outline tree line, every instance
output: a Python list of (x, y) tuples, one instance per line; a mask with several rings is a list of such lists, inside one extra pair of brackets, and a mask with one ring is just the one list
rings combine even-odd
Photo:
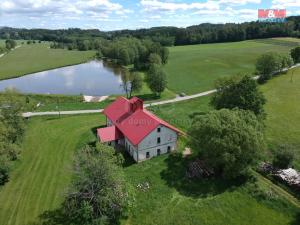
[(183, 45), (223, 42), (229, 42), (264, 38), (279, 37), (285, 37), (289, 36), (296, 37), (300, 37), (300, 16), (293, 16), (287, 18), (286, 22), (282, 23), (250, 22), (246, 22), (239, 24), (232, 23), (222, 24), (214, 24), (206, 23), (185, 28), (169, 27), (156, 27), (148, 29), (126, 30), (104, 32), (96, 29), (84, 30), (71, 28), (71, 29), (50, 30), (44, 29), (22, 29), (5, 27), (0, 29), (0, 39), (16, 39), (35, 40), (48, 41), (67, 44), (71, 48), (72, 44), (78, 40), (82, 42), (85, 40), (97, 39), (102, 40), (113, 40), (122, 37), (134, 37), (140, 39), (148, 39), (159, 43), (164, 46)]
[(16, 92), (7, 90), (7, 91), (3, 93), (0, 97), (0, 185), (2, 185), (9, 180), (9, 173), (11, 165), (11, 162), (16, 160), (21, 150), (20, 145), (21, 140), (24, 132), (25, 125), (21, 114), (23, 107), (23, 102), (21, 102), (19, 97)]

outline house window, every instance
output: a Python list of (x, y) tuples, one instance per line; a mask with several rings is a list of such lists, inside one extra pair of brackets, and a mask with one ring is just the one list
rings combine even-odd
[(159, 149), (157, 149), (157, 155), (158, 157), (161, 153), (161, 150)]
[(161, 140), (159, 136), (157, 139), (157, 144), (160, 144), (161, 142)]
[(146, 152), (146, 158), (150, 158), (150, 152)]
[(169, 154), (171, 151), (171, 146), (168, 146), (167, 151)]
[(157, 132), (160, 133), (161, 132), (161, 128), (159, 128), (161, 127), (157, 128)]

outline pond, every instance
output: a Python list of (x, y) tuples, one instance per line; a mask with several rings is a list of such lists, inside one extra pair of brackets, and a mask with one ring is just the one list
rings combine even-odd
[(122, 82), (121, 75), (124, 71), (119, 67), (114, 66), (110, 63), (102, 61), (95, 60), (87, 63), (50, 70), (32, 74), (17, 78), (0, 81), (0, 92), (8, 88), (14, 88), (23, 93), (46, 94), (55, 94), (78, 95), (80, 94), (98, 96), (118, 94), (124, 93), (121, 87)]

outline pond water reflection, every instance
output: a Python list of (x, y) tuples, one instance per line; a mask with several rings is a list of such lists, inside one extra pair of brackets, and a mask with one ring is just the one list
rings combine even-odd
[(32, 74), (17, 78), (0, 81), (0, 92), (8, 88), (14, 88), (23, 93), (55, 94), (65, 94), (76, 95), (81, 94), (99, 96), (103, 95), (120, 94), (124, 93), (121, 87), (122, 81), (121, 74), (125, 72), (122, 68), (115, 66), (108, 62), (95, 60), (87, 63), (50, 70)]

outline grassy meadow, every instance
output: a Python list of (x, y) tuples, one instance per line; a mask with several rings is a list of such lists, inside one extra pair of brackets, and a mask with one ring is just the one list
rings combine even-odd
[(38, 216), (46, 211), (57, 208), (63, 199), (64, 192), (70, 181), (72, 162), (72, 156), (75, 150), (81, 145), (95, 140), (95, 135), (92, 133), (94, 128), (104, 123), (104, 117), (98, 114), (90, 116), (63, 117), (59, 119), (56, 117), (51, 117), (35, 118), (29, 121), (22, 148), (22, 153), (19, 159), (16, 163), (11, 174), (10, 180), (0, 191), (0, 225), (26, 225), (37, 221)]
[(174, 224), (189, 225), (193, 224), (210, 225), (219, 225), (228, 224), (233, 225), (250, 224), (263, 225), (297, 224), (300, 210), (294, 205), (287, 201), (282, 193), (275, 190), (272, 184), (266, 183), (261, 177), (257, 177), (257, 189), (265, 193), (273, 193), (273, 197), (267, 200), (259, 197), (253, 194), (254, 190), (251, 184), (242, 184), (225, 182), (217, 179), (190, 181), (185, 180), (185, 160), (174, 155), (168, 156), (161, 156), (139, 164), (134, 164), (124, 169), (128, 180), (134, 187), (141, 183), (148, 182), (150, 187), (148, 191), (142, 191), (135, 187), (136, 198), (136, 204), (132, 209), (128, 219), (122, 224), (165, 225)]
[(170, 52), (169, 62), (165, 67), (168, 77), (168, 88), (175, 93), (179, 93), (183, 92), (187, 94), (192, 94), (212, 89), (214, 85), (214, 81), (219, 78), (239, 74), (251, 74), (254, 72), (256, 59), (262, 54), (270, 51), (274, 51), (282, 53), (288, 53), (290, 49), (300, 44), (299, 39), (288, 38), (288, 39), (281, 38), (279, 39), (272, 39), (254, 40), (248, 41), (227, 43), (207, 44), (173, 47), (169, 48)]
[(300, 171), (300, 68), (290, 70), (287, 74), (276, 77), (271, 80), (265, 85), (261, 86), (261, 89), (265, 95), (267, 102), (265, 107), (267, 115), (266, 124), (267, 128), (266, 133), (267, 140), (271, 148), (281, 144), (287, 144), (295, 147), (297, 160), (296, 158), (295, 165)]
[(17, 77), (27, 74), (51, 69), (70, 65), (82, 63), (87, 61), (95, 56), (95, 51), (70, 51), (62, 49), (50, 49), (48, 43), (38, 43), (34, 44), (25, 44), (18, 48), (10, 52), (4, 56), (0, 58), (0, 80), (5, 79)]
[[(184, 178), (185, 172), (185, 160), (175, 154), (155, 158), (141, 164), (127, 164), (124, 169), (127, 182), (133, 186), (136, 201), (127, 218), (123, 219), (121, 224), (224, 224), (224, 220), (231, 224), (296, 224), (296, 217), (300, 212), (295, 205), (290, 203), (285, 197), (286, 193), (278, 192), (272, 184), (267, 183), (259, 177), (257, 183), (259, 190), (264, 193), (271, 192), (273, 197), (269, 199), (261, 198), (255, 194), (257, 187), (253, 188), (250, 184), (229, 183), (219, 180), (203, 180), (186, 182)], [(70, 181), (72, 156), (75, 150), (85, 143), (93, 142), (96, 138), (94, 132), (96, 127), (102, 126), (105, 122), (103, 115), (88, 115), (61, 117), (45, 117), (33, 118), (28, 121), (28, 125), (23, 144), (23, 151), (19, 160), (15, 163), (10, 180), (0, 191), (0, 224), (15, 225), (39, 224), (41, 216), (48, 211), (52, 211), (58, 208), (63, 200), (63, 195)], [(137, 184), (148, 181), (151, 188), (145, 192), (137, 188)], [(203, 105), (193, 101), (193, 108), (197, 107), (197, 111), (206, 111), (205, 99)]]
[[(293, 225), (300, 224), (300, 204), (298, 200), (256, 173), (256, 185), (249, 183), (231, 183), (216, 179), (193, 181), (186, 181), (185, 174), (187, 161), (176, 154), (171, 154), (154, 158), (148, 161), (138, 164), (127, 163), (124, 169), (127, 182), (132, 185), (135, 195), (135, 204), (130, 210), (128, 217), (122, 220), (120, 224), (133, 225), (180, 224), (223, 225), (224, 223), (232, 225), (274, 225)], [(19, 225), (40, 224), (40, 216), (59, 207), (63, 199), (63, 195), (71, 179), (72, 158), (74, 151), (84, 144), (96, 141), (95, 128), (104, 125), (105, 119), (101, 114), (55, 117), (45, 117), (29, 118), (20, 157), (14, 164), (9, 182), (0, 188), (0, 224), (11, 225)], [(174, 96), (174, 92), (184, 92), (188, 94), (211, 89), (214, 81), (217, 77), (228, 76), (240, 72), (253, 72), (256, 57), (263, 52), (271, 50), (275, 46), (277, 51), (286, 52), (291, 48), (291, 42), (298, 43), (292, 39), (271, 39), (267, 43), (260, 41), (252, 41), (233, 43), (176, 47), (171, 48), (170, 61), (167, 66), (170, 91), (164, 93), (163, 98)], [(300, 113), (300, 68), (290, 71), (286, 74), (274, 78), (264, 85), (260, 87), (267, 99), (266, 110), (267, 115), (266, 124), (266, 137), (270, 149), (279, 144), (291, 144), (297, 148), (296, 168), (300, 169)], [(185, 131), (190, 127), (192, 119), (195, 115), (205, 113), (212, 109), (209, 103), (210, 95), (192, 100), (164, 105), (151, 107), (150, 110), (170, 123)], [(61, 57), (65, 58), (69, 51), (47, 49), (46, 45), (25, 45), (4, 57), (0, 61), (14, 53), (26, 48), (32, 48), (39, 52), (48, 52), (47, 58), (54, 57), (52, 51), (62, 51)], [(79, 107), (79, 103), (62, 102), (66, 110)], [(45, 106), (44, 110), (52, 110), (57, 104), (50, 98)], [(136, 185), (147, 182), (151, 185), (148, 191), (141, 191)], [(148, 89), (144, 87), (142, 93), (145, 100), (151, 101), (152, 97)], [(181, 151), (186, 145), (182, 138), (178, 144)], [(32, 54), (31, 59), (39, 56)], [(35, 101), (39, 101), (39, 97), (35, 96)], [(71, 54), (78, 53), (72, 50)], [(78, 101), (78, 96), (73, 100)]]

